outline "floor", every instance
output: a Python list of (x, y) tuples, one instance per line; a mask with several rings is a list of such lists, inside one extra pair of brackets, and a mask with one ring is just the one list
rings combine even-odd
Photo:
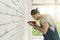
[(33, 40), (43, 40), (43, 36), (33, 36)]

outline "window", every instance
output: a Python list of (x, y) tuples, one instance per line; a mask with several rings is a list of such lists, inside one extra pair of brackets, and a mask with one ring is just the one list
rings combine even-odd
[[(38, 8), (38, 10), (39, 10), (41, 14), (48, 14), (52, 16), (57, 25), (57, 28), (59, 29), (57, 29), (60, 37), (60, 30), (59, 32), (60, 26), (59, 28), (60, 24), (60, 0), (33, 0), (33, 9)], [(33, 34), (32, 32), (33, 36), (42, 36), (42, 34), (36, 30), (34, 28), (33, 30)]]

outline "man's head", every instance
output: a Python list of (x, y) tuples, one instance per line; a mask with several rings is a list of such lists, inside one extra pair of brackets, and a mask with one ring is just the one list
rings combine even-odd
[(40, 14), (39, 10), (35, 9), (34, 8), (31, 12), (32, 17), (37, 20), (39, 19)]

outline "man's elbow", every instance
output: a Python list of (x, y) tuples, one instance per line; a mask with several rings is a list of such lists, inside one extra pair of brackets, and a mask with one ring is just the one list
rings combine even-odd
[(42, 34), (46, 34), (48, 32), (46, 31), (42, 31)]

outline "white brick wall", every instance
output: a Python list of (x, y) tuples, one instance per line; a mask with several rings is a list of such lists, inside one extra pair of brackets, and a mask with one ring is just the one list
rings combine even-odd
[[(26, 35), (28, 37), (28, 35), (27, 35), (28, 34), (28, 31), (26, 31), (26, 29), (24, 30), (25, 27), (27, 28), (27, 30), (29, 29), (27, 27), (29, 25), (25, 23), (28, 21), (28, 17), (29, 15), (28, 15), (28, 8), (27, 8), (29, 4), (28, 4), (28, 1), (31, 2), (31, 1), (28, 0), (0, 0), (0, 40), (23, 40), (23, 37), (25, 35), (24, 33), (27, 33)], [(26, 19), (27, 18), (27, 19)], [(24, 32), (25, 31), (25, 32)]]

